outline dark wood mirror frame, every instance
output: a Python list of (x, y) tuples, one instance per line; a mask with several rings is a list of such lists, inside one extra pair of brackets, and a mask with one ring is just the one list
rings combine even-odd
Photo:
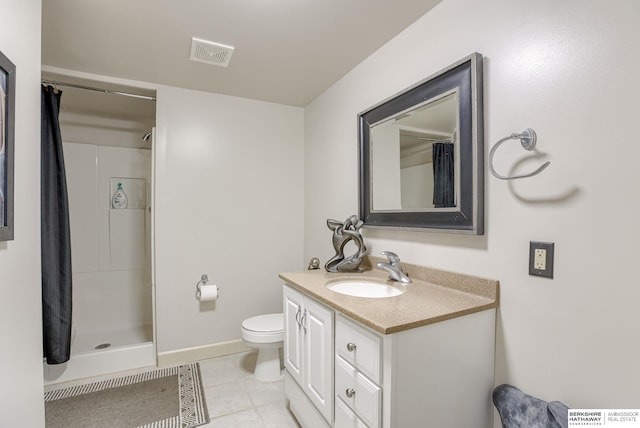
[[(483, 76), (482, 55), (475, 53), (376, 105), (358, 115), (359, 141), (359, 215), (366, 227), (415, 228), (466, 233), (480, 235), (484, 234), (484, 175)], [(417, 211), (391, 210), (386, 211), (372, 210), (370, 126), (385, 119), (410, 110), (439, 95), (457, 88), (458, 92), (459, 134), (459, 157), (456, 161), (460, 179), (456, 208), (441, 209), (437, 208)]]
[(16, 68), (14, 64), (0, 51), (0, 72), (1, 76), (0, 81), (2, 94), (0, 96), (1, 103), (0, 108), (0, 130), (5, 131), (0, 137), (0, 162), (3, 162), (0, 166), (0, 187), (0, 211), (0, 241), (9, 241), (14, 239), (14, 209), (13, 205), (14, 199), (14, 142), (15, 108)]

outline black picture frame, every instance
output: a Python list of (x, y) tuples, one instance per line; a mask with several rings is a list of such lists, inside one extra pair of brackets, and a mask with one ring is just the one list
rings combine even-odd
[(0, 241), (9, 241), (14, 239), (14, 166), (15, 108), (16, 66), (0, 51)]
[[(372, 107), (358, 116), (359, 174), (359, 216), (365, 227), (409, 229), (418, 229), (484, 235), (484, 175), (483, 82), (483, 56), (477, 52), (469, 56)], [(458, 203), (456, 209), (406, 210), (373, 210), (370, 132), (371, 126), (386, 119), (410, 110), (426, 101), (456, 88), (458, 92), (460, 157), (458, 163), (460, 170), (460, 193), (457, 197)]]

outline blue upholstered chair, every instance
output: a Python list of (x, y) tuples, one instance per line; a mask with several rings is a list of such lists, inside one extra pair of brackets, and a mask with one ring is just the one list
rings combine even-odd
[(493, 392), (493, 401), (500, 415), (503, 428), (568, 428), (568, 407), (564, 404), (557, 401), (547, 402), (531, 396), (527, 395), (517, 388), (507, 384), (503, 384), (496, 387)]

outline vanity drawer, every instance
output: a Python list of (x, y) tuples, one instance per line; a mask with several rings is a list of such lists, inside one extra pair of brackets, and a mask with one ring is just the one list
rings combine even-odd
[(365, 376), (339, 356), (336, 356), (335, 373), (335, 393), (338, 400), (343, 400), (365, 423), (369, 428), (378, 428), (380, 423), (381, 388), (372, 382)]
[(336, 398), (335, 403), (335, 428), (368, 428), (367, 426), (340, 398)]
[(336, 316), (335, 339), (335, 347), (336, 353), (375, 382), (380, 384), (381, 358), (381, 342), (380, 337), (371, 332), (340, 316)]

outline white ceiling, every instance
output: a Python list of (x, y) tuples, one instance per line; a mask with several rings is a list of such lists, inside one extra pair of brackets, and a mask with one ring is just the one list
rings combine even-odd
[[(213, 92), (296, 106), (305, 106), (360, 62), (436, 5), (441, 0), (118, 0), (100, 1), (78, 0), (44, 0), (42, 6), (42, 65), (108, 76)], [(192, 36), (232, 46), (235, 50), (228, 68), (188, 61)]]

